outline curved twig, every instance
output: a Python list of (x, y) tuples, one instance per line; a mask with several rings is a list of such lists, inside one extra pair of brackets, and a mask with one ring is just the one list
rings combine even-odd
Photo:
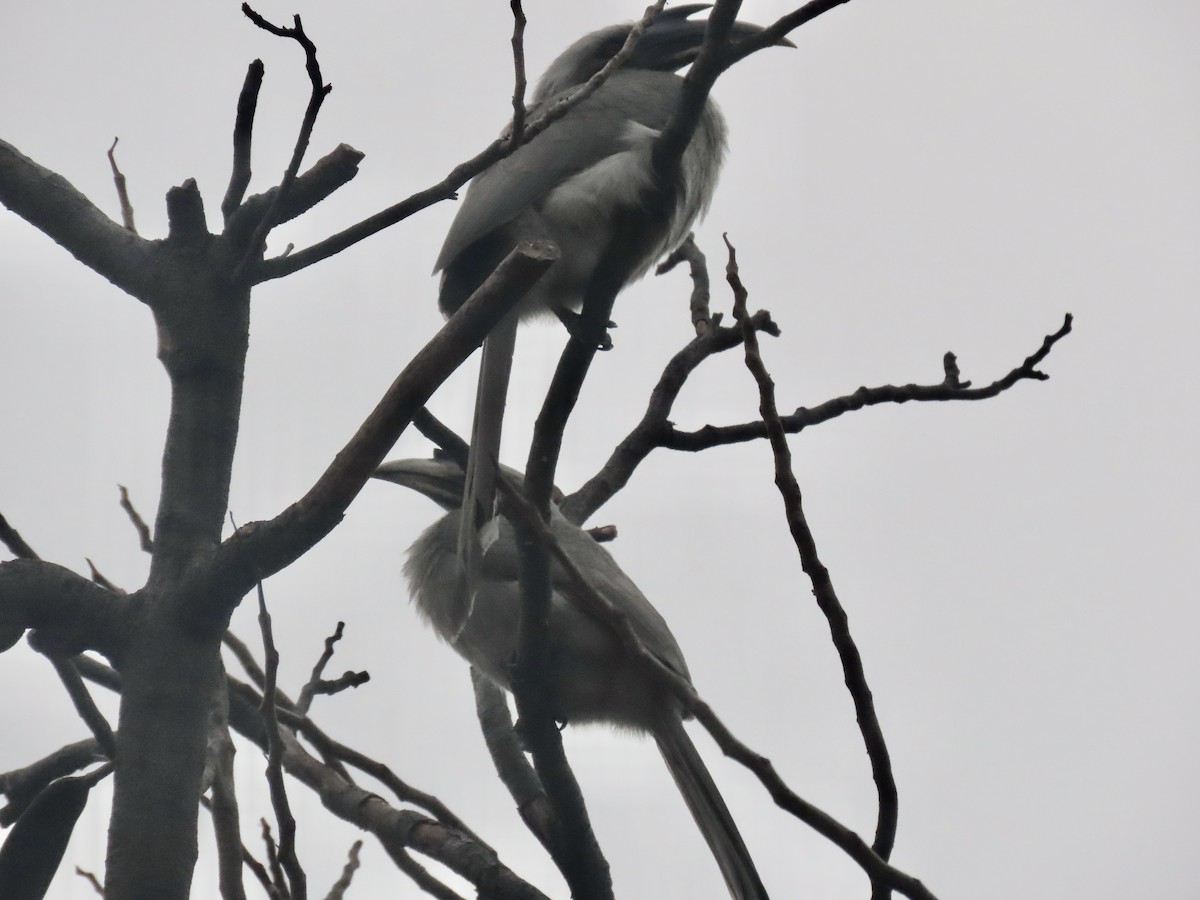
[[(853, 702), (859, 727), (869, 759), (878, 799), (876, 831), (871, 850), (884, 862), (889, 858), (895, 843), (898, 815), (898, 792), (888, 750), (858, 648), (851, 634), (847, 615), (839, 600), (829, 573), (819, 556), (815, 540), (803, 509), (802, 495), (792, 468), (792, 458), (776, 405), (774, 384), (760, 353), (756, 332), (750, 325), (746, 305), (748, 293), (740, 278), (734, 246), (724, 237), (728, 250), (727, 279), (734, 293), (733, 317), (742, 327), (746, 366), (758, 387), (760, 413), (766, 427), (774, 461), (775, 481), (784, 502), (786, 518), (805, 573), (809, 576), (817, 603), (828, 622), (832, 640), (842, 666), (844, 680)], [(872, 876), (873, 896), (886, 893), (885, 883)]]

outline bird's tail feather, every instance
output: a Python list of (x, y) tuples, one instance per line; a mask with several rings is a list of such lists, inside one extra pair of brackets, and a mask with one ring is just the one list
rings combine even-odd
[(657, 730), (655, 737), (660, 751), (696, 823), (714, 856), (734, 900), (765, 900), (768, 896), (735, 823), (705, 765), (679, 719), (674, 720)]
[(517, 317), (510, 313), (493, 330), (484, 342), (480, 365), (473, 425), (466, 472), (458, 550), (472, 593), (478, 576), (479, 546), (476, 530), (492, 516), (495, 500), (495, 486), (504, 415), (517, 329)]

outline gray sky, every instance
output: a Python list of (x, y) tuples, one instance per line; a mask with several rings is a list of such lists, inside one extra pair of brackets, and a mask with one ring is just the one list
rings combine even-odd
[[(792, 440), (808, 514), (857, 636), (900, 784), (901, 819), (894, 861), (944, 898), (1200, 896), (1195, 866), (1200, 614), (1193, 599), (1197, 428), (1194, 402), (1200, 222), (1200, 6), (1176, 1), (1057, 0), (1049, 3), (855, 0), (794, 34), (799, 50), (763, 52), (724, 77), (714, 91), (732, 130), (722, 185), (698, 239), (709, 256), (720, 309), (721, 231), (735, 242), (753, 306), (771, 309), (784, 332), (764, 348), (785, 411), (875, 384), (939, 381), (943, 352), (955, 350), (965, 377), (982, 385), (1018, 364), (1072, 311), (1077, 328), (1042, 367), (1053, 376), (982, 403), (875, 408), (848, 416)], [(865, 834), (873, 827), (874, 792), (837, 661), (788, 537), (762, 444), (692, 455), (657, 453), (595, 521), (620, 526), (612, 551), (672, 624), (700, 691), (744, 741), (771, 758), (794, 790)], [(105, 152), (115, 134), (142, 235), (165, 234), (164, 191), (195, 176), (217, 228), (237, 92), (250, 59), (267, 64), (255, 135), (255, 191), (277, 182), (293, 142), (308, 89), (297, 48), (251, 27), (232, 2), (180, 5), (140, 2), (8, 4), (0, 19), (0, 135), (119, 216)], [(0, 510), (44, 557), (86, 571), (85, 557), (130, 590), (142, 583), (147, 564), (116, 502), (119, 482), (151, 518), (168, 397), (148, 312), (6, 211), (0, 214), (0, 361), (8, 388), (0, 399)], [(331, 670), (369, 669), (372, 682), (314, 707), (325, 728), (445, 801), (501, 850), (503, 861), (556, 897), (566, 893), (492, 774), (474, 718), (465, 666), (417, 622), (400, 575), (404, 547), (439, 513), (426, 499), (371, 484), (327, 542), (267, 585), (288, 689), (297, 690), (338, 618), (348, 625)], [(439, 321), (430, 269), (454, 209), (445, 203), (316, 268), (258, 289), (231, 511), (240, 522), (274, 515), (312, 482)], [(333, 89), (313, 138), (313, 159), (344, 141), (367, 153), (358, 178), (304, 219), (276, 231), (270, 251), (307, 244), (436, 181), (498, 133), (511, 108), (508, 3), (300, 3), (257, 6), (277, 23), (300, 11)], [(722, 897), (716, 871), (651, 742), (596, 729), (567, 729), (566, 741), (622, 897)], [(573, 489), (636, 421), (662, 364), (689, 339), (686, 277), (679, 273), (633, 286), (617, 302), (616, 350), (600, 357), (569, 432), (559, 481)], [(864, 897), (866, 881), (842, 855), (775, 808), (763, 790), (694, 729), (774, 897)], [(46, 662), (22, 645), (0, 657), (4, 721), (0, 771), (19, 766), (84, 733)], [(642, 3), (526, 1), (531, 76), (580, 33), (641, 14)], [(697, 373), (672, 417), (683, 428), (755, 418), (754, 386), (733, 353)], [(523, 329), (504, 455), (518, 466), (563, 334), (556, 327)], [(297, 788), (302, 856), (316, 892), (333, 881), (354, 835)], [(418, 896), (370, 841), (353, 896)], [(97, 800), (86, 811), (66, 864), (101, 869), (107, 810)], [(270, 810), (257, 751), (241, 749), (240, 804), (249, 823)], [(434, 398), (434, 411), (465, 432), (474, 370), (463, 370)], [(788, 6), (747, 0), (742, 17), (765, 24)], [(195, 897), (216, 896), (211, 854), (198, 866)], [(51, 891), (56, 900), (95, 896), (69, 873)], [(428, 446), (406, 434), (394, 455), (425, 455)], [(248, 607), (234, 621), (243, 638), (258, 640)]]

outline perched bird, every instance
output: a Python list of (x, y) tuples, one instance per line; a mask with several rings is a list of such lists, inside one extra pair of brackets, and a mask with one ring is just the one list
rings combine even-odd
[[(493, 482), (517, 321), (541, 313), (554, 313), (567, 322), (579, 308), (604, 252), (630, 217), (641, 216), (647, 226), (646, 239), (619, 260), (618, 289), (643, 276), (654, 262), (681, 243), (711, 202), (725, 148), (726, 126), (714, 102), (708, 100), (672, 184), (656, 184), (650, 150), (679, 103), (684, 81), (676, 72), (696, 59), (703, 42), (707, 21), (689, 18), (710, 6), (692, 2), (663, 11), (644, 32), (631, 56), (590, 96), (537, 137), (477, 176), (470, 184), (447, 235), (433, 271), (442, 273), (438, 306), (447, 317), (459, 308), (519, 242), (548, 239), (558, 247), (559, 259), (485, 342), (479, 378), (467, 487), (466, 517), (460, 551), (472, 571), (473, 546), (466, 533), (491, 517), (494, 500)], [(624, 23), (601, 29), (578, 39), (550, 64), (534, 89), (532, 117), (580, 87), (620, 50), (634, 26)], [(731, 30), (734, 40), (760, 32), (760, 27), (738, 21)]]
[[(600, 722), (652, 735), (682, 795), (715, 858), (733, 899), (768, 897), (750, 855), (717, 788), (683, 726), (684, 711), (675, 696), (624, 647), (610, 625), (594, 617), (575, 594), (579, 590), (560, 565), (553, 562), (545, 687), (555, 719), (569, 723)], [(449, 512), (424, 531), (410, 548), (405, 568), (411, 595), (420, 614), (461, 656), (500, 685), (510, 690), (510, 667), (516, 654), (521, 603), (516, 539), (509, 521), (497, 517), (498, 535), (482, 553), (475, 590), (470, 590), (457, 549), (465, 475), (457, 464), (447, 460), (414, 459), (386, 462), (373, 475), (419, 491)], [(567, 520), (552, 504), (549, 526), (554, 538), (595, 590), (624, 615), (645, 649), (676, 674), (691, 680), (681, 650), (664, 619), (610, 555), (584, 530)], [(501, 477), (521, 478), (507, 467)]]

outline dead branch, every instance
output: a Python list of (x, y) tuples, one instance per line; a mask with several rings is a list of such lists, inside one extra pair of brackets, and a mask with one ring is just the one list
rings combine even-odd
[(265, 70), (261, 60), (255, 60), (249, 65), (238, 101), (233, 134), (233, 157), (230, 181), (221, 204), (223, 219), (227, 225), (242, 201), (251, 179), (251, 153), (254, 119)]
[(137, 234), (134, 218), (134, 212), (128, 195), (126, 178), (117, 165), (115, 158), (115, 151), (119, 138), (115, 137), (108, 151), (107, 155), (114, 178), (114, 182), (120, 205), (124, 227), (132, 233)]
[(295, 853), (296, 822), (292, 814), (283, 778), (282, 760), (283, 750), (275, 703), (275, 687), (279, 661), (279, 655), (274, 643), (271, 619), (266, 604), (261, 582), (258, 587), (259, 624), (263, 640), (266, 663), (262, 707), (262, 718), (266, 728), (268, 757), (267, 780), (280, 834), (278, 850), (280, 863), (286, 875), (290, 896), (296, 900), (306, 900), (307, 894), (306, 876)]

